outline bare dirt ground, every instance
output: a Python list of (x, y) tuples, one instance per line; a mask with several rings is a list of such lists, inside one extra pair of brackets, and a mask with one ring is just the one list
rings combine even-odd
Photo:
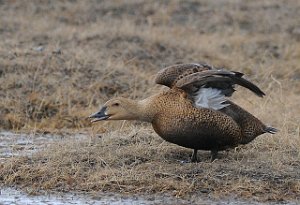
[[(278, 202), (299, 201), (300, 185), (300, 108), (300, 18), (300, 4), (298, 0), (278, 1), (265, 0), (249, 1), (234, 0), (226, 1), (144, 1), (140, 0), (134, 1), (0, 1), (0, 129), (20, 132), (75, 136), (80, 132), (88, 136), (89, 140), (67, 138), (57, 141), (49, 141), (43, 149), (26, 156), (4, 157), (0, 166), (0, 181), (2, 185), (16, 186), (32, 190), (87, 191), (111, 191), (124, 194), (156, 194), (167, 193), (181, 198), (190, 199), (197, 197), (220, 199), (230, 197), (261, 202)], [(200, 152), (201, 163), (182, 163), (190, 158), (191, 151), (165, 142), (157, 136), (148, 124), (133, 122), (102, 122), (92, 126), (85, 117), (97, 110), (101, 104), (111, 97), (121, 96), (141, 99), (162, 89), (153, 82), (154, 74), (163, 67), (181, 62), (187, 63), (199, 61), (245, 73), (247, 78), (258, 84), (267, 95), (261, 99), (240, 87), (233, 98), (235, 102), (248, 110), (264, 122), (281, 130), (277, 135), (263, 135), (248, 145), (222, 153), (219, 159), (210, 164), (208, 152)]]

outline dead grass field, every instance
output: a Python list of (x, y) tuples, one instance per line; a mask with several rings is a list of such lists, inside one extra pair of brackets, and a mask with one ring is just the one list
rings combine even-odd
[[(14, 157), (0, 165), (0, 183), (6, 185), (14, 185), (33, 190), (56, 190), (113, 191), (123, 193), (170, 193), (179, 197), (192, 199), (197, 196), (214, 198), (233, 197), (259, 201), (298, 201), (300, 190), (300, 21), (300, 4), (298, 0), (278, 1), (265, 0), (245, 1), (239, 0), (221, 1), (149, 1), (143, 0), (129, 1), (0, 1), (0, 129), (34, 133), (48, 132), (54, 133), (85, 131), (91, 140), (64, 140), (52, 144), (45, 150), (28, 157)], [(266, 123), (278, 128), (280, 132), (275, 135), (263, 135), (248, 145), (222, 153), (220, 159), (210, 164), (208, 152), (200, 152), (201, 163), (180, 163), (190, 157), (192, 151), (163, 141), (152, 130), (148, 124), (133, 122), (102, 122), (92, 126), (86, 118), (108, 99), (114, 96), (122, 96), (134, 98), (143, 98), (164, 88), (154, 85), (153, 79), (156, 72), (165, 66), (180, 62), (186, 63), (199, 61), (245, 73), (247, 77), (258, 84), (267, 95), (261, 99), (240, 87), (233, 100)]]

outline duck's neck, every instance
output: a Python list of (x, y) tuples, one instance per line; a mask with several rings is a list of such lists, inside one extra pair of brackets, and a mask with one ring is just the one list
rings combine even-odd
[(136, 120), (147, 122), (152, 122), (155, 117), (156, 113), (157, 114), (156, 110), (152, 108), (151, 104), (151, 98), (145, 98), (147, 99), (135, 101), (136, 107), (137, 108), (133, 111), (136, 113)]

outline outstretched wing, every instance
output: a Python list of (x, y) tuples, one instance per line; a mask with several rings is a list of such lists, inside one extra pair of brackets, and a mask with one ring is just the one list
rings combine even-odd
[(211, 108), (217, 110), (221, 109), (228, 106), (226, 97), (231, 96), (235, 90), (234, 88), (236, 84), (244, 87), (250, 90), (262, 98), (265, 95), (263, 91), (255, 85), (243, 77), (244, 74), (239, 72), (229, 71), (222, 69), (216, 69), (206, 64), (200, 64), (192, 63), (190, 64), (179, 64), (167, 67), (158, 72), (155, 81), (158, 84), (164, 85), (173, 88), (179, 88), (183, 90), (192, 98), (194, 102), (197, 107), (202, 107)]
[(226, 96), (231, 96), (234, 91), (234, 85), (237, 84), (246, 88), (250, 90), (260, 97), (262, 97), (266, 94), (262, 90), (252, 83), (244, 78), (243, 77), (243, 73), (223, 70), (208, 70), (196, 73), (188, 75), (183, 78), (178, 80), (175, 85), (178, 88), (185, 90), (187, 93), (194, 92), (194, 89), (207, 88), (211, 87), (219, 90)]
[(206, 64), (203, 64), (191, 63), (189, 64), (179, 64), (167, 67), (158, 72), (156, 76), (155, 82), (158, 84), (164, 85), (169, 87), (171, 88), (175, 85), (178, 80), (183, 78), (191, 74), (201, 72), (206, 70), (210, 70), (213, 68), (212, 67)]
[(262, 98), (265, 95), (263, 91), (255, 85), (249, 81), (243, 78), (243, 73), (223, 70), (215, 70), (206, 70), (188, 75), (178, 80), (174, 86), (183, 90), (192, 97), (196, 107), (200, 107), (211, 108), (217, 110), (219, 110), (227, 106), (226, 101), (227, 101), (226, 97), (231, 96), (234, 91), (235, 91), (234, 87), (236, 84), (244, 87), (250, 90)]

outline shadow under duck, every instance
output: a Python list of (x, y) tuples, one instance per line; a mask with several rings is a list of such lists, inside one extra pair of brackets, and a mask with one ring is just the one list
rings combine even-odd
[(142, 100), (134, 100), (118, 97), (107, 101), (99, 111), (89, 116), (93, 122), (104, 120), (137, 120), (151, 123), (156, 133), (167, 141), (194, 150), (191, 160), (193, 162), (197, 162), (197, 150), (210, 150), (212, 162), (217, 156), (218, 151), (238, 146), (240, 144), (247, 144), (260, 135), (266, 133), (274, 134), (277, 130), (275, 128), (266, 126), (261, 121), (245, 110), (227, 99), (235, 91), (234, 87), (236, 84), (244, 87), (250, 90), (260, 97), (265, 95), (258, 87), (243, 77), (243, 73), (214, 68), (206, 64), (178, 64), (162, 69), (156, 76), (155, 83), (168, 86), (170, 89)]

